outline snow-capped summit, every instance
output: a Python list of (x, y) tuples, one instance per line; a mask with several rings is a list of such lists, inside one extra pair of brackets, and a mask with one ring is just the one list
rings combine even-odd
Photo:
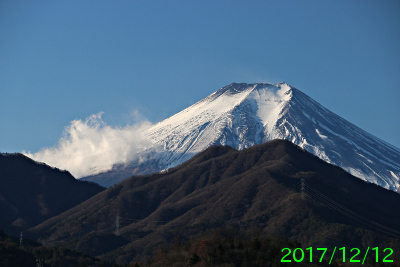
[(168, 168), (184, 162), (194, 155), (212, 145), (228, 145), (237, 149), (241, 149), (270, 140), (274, 131), (274, 125), (284, 107), (291, 97), (291, 88), (285, 84), (280, 84), (276, 86), (268, 84), (238, 84), (234, 83), (221, 89), (186, 109), (148, 129), (143, 134), (166, 153), (162, 158), (164, 168)]
[[(339, 166), (360, 178), (377, 184), (392, 190), (398, 190), (400, 183), (400, 150), (359, 128), (325, 108), (311, 98), (294, 87), (283, 82), (274, 85), (265, 83), (248, 84), (244, 83), (233, 83), (220, 89), (202, 100), (169, 118), (155, 125), (143, 132), (143, 138), (149, 139), (153, 144), (151, 148), (144, 152), (138, 161), (132, 163), (127, 167), (120, 166), (108, 173), (93, 176), (88, 179), (107, 186), (111, 185), (129, 177), (127, 170), (130, 175), (164, 170), (182, 163), (212, 145), (228, 145), (236, 149), (242, 149), (274, 139), (287, 139), (328, 162)], [(121, 173), (118, 179), (117, 171)]]

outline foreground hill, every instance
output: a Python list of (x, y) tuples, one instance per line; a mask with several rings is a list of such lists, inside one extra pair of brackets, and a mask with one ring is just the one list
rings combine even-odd
[(362, 181), (340, 168), (325, 162), (288, 141), (276, 140), (238, 151), (228, 146), (214, 146), (197, 155), (185, 163), (166, 172), (145, 176), (132, 177), (104, 191), (75, 207), (31, 229), (41, 242), (50, 245), (64, 245), (85, 251), (104, 260), (116, 260), (120, 263), (145, 260), (152, 256), (155, 249), (171, 242), (178, 234), (183, 241), (193, 234), (201, 234), (204, 230), (229, 225), (234, 228), (243, 229), (258, 227), (264, 231), (298, 240), (304, 246), (325, 247), (329, 249), (342, 246), (365, 249), (369, 246), (390, 247), (394, 249), (393, 257), (399, 257), (400, 245), (400, 195), (373, 184)]
[(34, 226), (77, 205), (105, 189), (97, 184), (77, 180), (68, 172), (59, 170), (33, 160), (21, 154), (0, 154), (0, 228), (11, 234), (19, 234), (19, 232)]
[(233, 83), (226, 86), (191, 106), (144, 131), (141, 137), (151, 143), (150, 147), (140, 155), (137, 160), (129, 164), (117, 165), (110, 171), (89, 177), (83, 179), (96, 182), (107, 187), (117, 183), (135, 174), (144, 174), (164, 170), (182, 163), (209, 147), (215, 145), (228, 145), (239, 150), (275, 139), (283, 139), (288, 140), (317, 156), (323, 160), (341, 167), (355, 176), (394, 191), (398, 190), (400, 183), (400, 149), (393, 146), (365, 131), (327, 109), (299, 90), (285, 83), (280, 83), (275, 85), (263, 83), (250, 84), (242, 83)]

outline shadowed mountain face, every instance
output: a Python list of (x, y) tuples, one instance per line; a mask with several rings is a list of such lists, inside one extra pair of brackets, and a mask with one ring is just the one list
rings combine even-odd
[[(121, 264), (150, 257), (157, 245), (170, 243), (178, 234), (182, 240), (193, 234), (197, 234), (207, 229), (229, 225), (241, 228), (259, 227), (269, 232), (299, 240), (302, 245), (332, 248), (336, 246), (352, 246), (366, 249), (367, 246), (383, 246), (400, 247), (399, 239), (400, 211), (400, 195), (356, 178), (340, 168), (325, 162), (288, 141), (276, 140), (238, 151), (228, 146), (214, 146), (195, 156), (185, 163), (166, 172), (145, 176), (132, 177), (102, 192), (66, 212), (48, 220), (33, 228), (31, 232), (47, 245), (64, 245), (85, 251), (102, 259), (115, 259)], [(118, 225), (118, 235), (113, 235)]]
[(1, 211), (0, 222), (0, 228), (12, 234), (20, 233), (18, 231), (27, 229), (39, 223), (63, 212), (88, 199), (105, 189), (97, 184), (76, 180), (70, 173), (56, 169), (34, 161), (27, 157), (21, 154), (0, 154), (0, 207)]

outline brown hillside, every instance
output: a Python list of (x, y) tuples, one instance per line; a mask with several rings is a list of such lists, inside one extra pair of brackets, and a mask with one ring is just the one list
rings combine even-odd
[[(363, 248), (369, 246), (399, 246), (400, 204), (400, 195), (354, 177), (338, 167), (326, 163), (288, 141), (276, 140), (240, 151), (220, 146), (212, 147), (194, 157), (187, 162), (162, 174), (132, 177), (102, 192), (72, 209), (33, 228), (32, 232), (39, 236), (40, 240), (49, 244), (65, 245), (88, 252), (103, 259), (115, 259), (122, 264), (150, 257), (157, 245), (169, 243), (177, 234), (183, 239), (193, 234), (199, 233), (206, 229), (230, 225), (241, 228), (258, 227), (270, 232), (299, 240), (304, 246), (316, 246), (332, 248), (336, 246), (353, 246)], [(118, 215), (120, 237), (113, 235)], [(300, 192), (304, 178), (304, 199)]]

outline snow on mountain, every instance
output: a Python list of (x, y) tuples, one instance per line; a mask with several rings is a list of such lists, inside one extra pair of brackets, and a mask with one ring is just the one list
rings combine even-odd
[(115, 166), (111, 171), (86, 178), (106, 186), (114, 184), (134, 174), (141, 174), (168, 169), (182, 163), (211, 145), (228, 145), (236, 149), (242, 149), (274, 139), (287, 139), (328, 162), (339, 166), (361, 179), (375, 183), (387, 189), (396, 190), (400, 189), (400, 150), (361, 129), (325, 108), (308, 96), (297, 89), (285, 83), (281, 83), (274, 85), (262, 83), (253, 84), (237, 83), (232, 83), (184, 110), (142, 132), (142, 137), (150, 140), (154, 145), (142, 154), (140, 159), (126, 166)]

